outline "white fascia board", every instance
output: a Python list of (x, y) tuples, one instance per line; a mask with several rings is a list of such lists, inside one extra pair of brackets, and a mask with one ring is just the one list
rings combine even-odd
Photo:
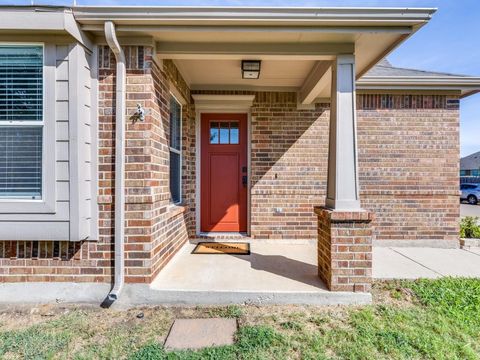
[(79, 6), (73, 8), (76, 20), (82, 23), (93, 23), (108, 20), (118, 21), (118, 23), (139, 21), (158, 22), (165, 24), (207, 23), (214, 24), (225, 22), (230, 24), (235, 23), (252, 24), (256, 23), (265, 24), (280, 24), (291, 26), (299, 23), (306, 25), (335, 25), (352, 26), (356, 24), (362, 26), (371, 25), (378, 26), (384, 25), (413, 26), (427, 22), (436, 10), (432, 8), (301, 8), (237, 7), (143, 7), (121, 6), (112, 7), (94, 6)]
[(12, 8), (8, 7), (4, 8), (0, 7), (1, 20), (0, 25), (0, 30), (13, 30), (26, 31), (30, 30), (35, 31), (64, 31), (64, 11), (39, 11), (34, 8)]

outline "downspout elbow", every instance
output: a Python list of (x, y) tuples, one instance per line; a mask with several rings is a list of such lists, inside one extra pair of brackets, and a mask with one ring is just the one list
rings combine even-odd
[(112, 289), (108, 295), (108, 300), (112, 302), (117, 300), (123, 288), (125, 275), (124, 266), (124, 244), (125, 210), (125, 194), (124, 190), (125, 186), (125, 165), (124, 161), (125, 155), (125, 113), (126, 107), (125, 103), (126, 87), (126, 67), (125, 56), (116, 36), (115, 25), (110, 21), (105, 22), (105, 37), (108, 45), (114, 54), (116, 61), (116, 88), (115, 127), (116, 131), (115, 140), (115, 205), (114, 256), (114, 284)]

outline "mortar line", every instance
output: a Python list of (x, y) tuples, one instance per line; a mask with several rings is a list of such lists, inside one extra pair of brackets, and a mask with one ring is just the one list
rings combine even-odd
[(435, 270), (428, 267), (421, 263), (398, 251), (393, 248), (390, 248), (390, 249), (398, 254), (399, 254), (404, 257), (421, 266), (441, 276), (445, 276), (445, 275)]

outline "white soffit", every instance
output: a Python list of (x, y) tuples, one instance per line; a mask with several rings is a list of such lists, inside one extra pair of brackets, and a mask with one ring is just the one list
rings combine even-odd
[(237, 86), (241, 88), (250, 87), (258, 87), (263, 88), (276, 87), (299, 88), (303, 83), (311, 70), (315, 64), (314, 60), (295, 61), (279, 60), (264, 60), (261, 64), (260, 79), (242, 79), (241, 64), (241, 60), (175, 60), (175, 64), (186, 80), (193, 89), (211, 88), (217, 85), (220, 87), (225, 85), (232, 86)]

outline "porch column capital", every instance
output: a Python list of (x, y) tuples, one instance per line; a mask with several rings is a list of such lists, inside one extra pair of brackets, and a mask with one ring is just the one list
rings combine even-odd
[(355, 54), (342, 54), (337, 56), (332, 65), (332, 75), (329, 144), (327, 193), (326, 206), (336, 210), (361, 210), (360, 204), (358, 180), (357, 145), (356, 110), (355, 87)]

